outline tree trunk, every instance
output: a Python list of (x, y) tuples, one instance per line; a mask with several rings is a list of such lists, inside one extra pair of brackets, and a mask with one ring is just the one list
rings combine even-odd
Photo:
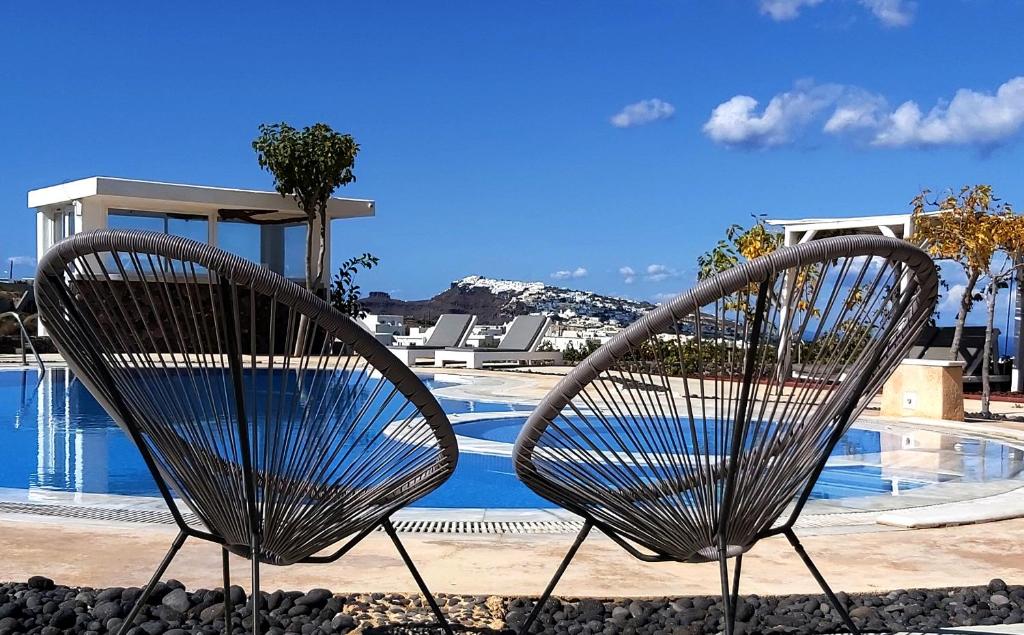
[(987, 312), (985, 338), (982, 363), (982, 416), (988, 419), (991, 415), (990, 408), (991, 389), (990, 380), (990, 370), (992, 362), (991, 353), (995, 311), (996, 305), (997, 281), (993, 279), (987, 284), (985, 293), (987, 306)]
[[(305, 261), (305, 276), (306, 288), (312, 292), (316, 293), (316, 277), (313, 272), (313, 260), (312, 252), (314, 231), (313, 226), (313, 217), (307, 214), (307, 239)], [(296, 338), (293, 348), (293, 356), (299, 357), (303, 354), (305, 338), (308, 327), (308, 320), (305, 314), (299, 316), (299, 321), (297, 327)]]
[(967, 316), (973, 303), (972, 298), (979, 276), (979, 272), (973, 270), (969, 275), (955, 323), (955, 328), (949, 354), (950, 360), (957, 360), (959, 357), (959, 348)]
[(319, 212), (319, 229), (320, 241), (317, 260), (318, 264), (318, 272), (315, 278), (315, 292), (319, 297), (321, 294), (321, 285), (323, 284), (325, 268), (325, 263), (326, 243), (327, 235), (326, 228), (328, 220), (327, 215), (326, 204)]
[(307, 215), (307, 239), (305, 260), (306, 288), (311, 291), (314, 291), (314, 279), (312, 254), (313, 240), (313, 219), (312, 215)]

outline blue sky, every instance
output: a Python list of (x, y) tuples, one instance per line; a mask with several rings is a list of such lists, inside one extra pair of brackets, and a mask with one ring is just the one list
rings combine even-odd
[(260, 122), (325, 123), (354, 135), (363, 147), (355, 170), (359, 181), (338, 194), (376, 199), (379, 216), (335, 225), (335, 259), (367, 250), (381, 257), (381, 267), (362, 278), (363, 287), (413, 299), (432, 295), (468, 273), (543, 281), (646, 299), (682, 290), (692, 282), (696, 255), (716, 242), (727, 226), (761, 212), (777, 218), (902, 212), (918, 190), (987, 181), (1006, 199), (1024, 207), (1024, 56), (1019, 49), (1024, 3), (1014, 0), (724, 0), (631, 2), (422, 2), (228, 3), (56, 3), (5, 3), (0, 10), (0, 115), (8, 126), (0, 141), (0, 202), (6, 222), (0, 236), (0, 261), (34, 255), (34, 222), (24, 194), (32, 188), (96, 174), (225, 186), (270, 188), (249, 146)]

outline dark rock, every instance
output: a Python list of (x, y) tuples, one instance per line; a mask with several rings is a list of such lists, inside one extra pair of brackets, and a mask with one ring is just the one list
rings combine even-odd
[(277, 590), (267, 596), (266, 606), (267, 610), (271, 611), (277, 608), (281, 603), (284, 598), (284, 594), (282, 590)]
[(352, 616), (345, 614), (337, 614), (331, 621), (330, 626), (335, 631), (343, 631), (356, 627), (356, 622)]
[(293, 602), (297, 605), (302, 605), (319, 608), (323, 606), (333, 595), (329, 590), (321, 588), (317, 588), (309, 591), (304, 595)]
[(76, 615), (73, 610), (66, 608), (62, 608), (53, 614), (49, 621), (49, 625), (62, 629), (66, 629), (75, 624), (76, 619)]
[(207, 624), (211, 623), (216, 620), (222, 618), (224, 614), (224, 606), (222, 602), (218, 602), (211, 605), (201, 611), (199, 618), (202, 623)]
[(119, 601), (106, 601), (96, 605), (92, 610), (92, 614), (94, 618), (106, 623), (109, 619), (122, 616), (122, 609)]
[(191, 606), (191, 603), (187, 592), (182, 588), (176, 588), (162, 598), (161, 603), (165, 606), (181, 613), (188, 611)]
[(96, 604), (98, 605), (102, 603), (114, 600), (120, 600), (124, 589), (121, 587), (111, 587), (101, 591), (96, 594), (95, 599)]
[(166, 628), (165, 624), (157, 620), (151, 620), (140, 625), (141, 630), (147, 635), (160, 635), (165, 632)]
[(161, 605), (151, 610), (151, 615), (166, 624), (179, 624), (182, 620), (182, 613), (167, 606)]
[(27, 585), (29, 588), (41, 590), (52, 590), (55, 586), (52, 579), (41, 576), (32, 576), (27, 581)]
[(247, 597), (245, 591), (240, 586), (232, 585), (229, 592), (231, 601), (234, 607), (239, 607), (245, 604)]
[(142, 590), (136, 587), (130, 587), (123, 590), (121, 596), (122, 601), (130, 605), (134, 605), (141, 595)]

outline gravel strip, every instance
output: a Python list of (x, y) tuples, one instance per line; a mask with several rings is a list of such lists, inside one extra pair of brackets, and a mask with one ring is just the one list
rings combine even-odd
[[(385, 593), (335, 595), (324, 588), (304, 591), (262, 593), (261, 628), (267, 635), (349, 633), (437, 633), (429, 607), (420, 595)], [(988, 586), (937, 590), (900, 590), (878, 595), (840, 595), (857, 624), (867, 632), (918, 631), (947, 627), (1022, 623), (1024, 619), (1024, 587), (993, 580)], [(677, 598), (600, 600), (596, 599), (549, 600), (532, 632), (614, 635), (693, 635), (719, 632), (723, 626), (721, 602), (715, 595)], [(0, 583), (0, 635), (20, 633), (98, 635), (116, 632), (141, 592), (137, 587), (98, 589), (59, 586), (46, 577), (34, 576), (24, 583)], [(161, 582), (129, 631), (130, 635), (168, 635), (224, 633), (223, 590), (186, 590), (179, 581)], [(841, 621), (821, 595), (796, 595), (777, 597), (744, 596), (738, 609), (737, 635), (756, 633), (827, 633), (843, 631)], [(519, 630), (533, 606), (531, 599), (440, 594), (437, 599), (457, 630), (485, 633)], [(229, 590), (235, 605), (231, 633), (250, 632), (254, 621), (244, 590), (236, 585)]]

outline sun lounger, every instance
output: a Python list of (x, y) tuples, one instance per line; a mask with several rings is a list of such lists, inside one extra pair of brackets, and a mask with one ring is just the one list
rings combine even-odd
[(447, 348), (434, 353), (434, 365), (439, 368), (452, 364), (461, 364), (471, 369), (480, 369), (485, 364), (529, 364), (539, 362), (559, 363), (563, 359), (560, 351), (542, 351), (538, 350), (550, 323), (550, 318), (542, 315), (519, 316), (514, 319), (507, 332), (496, 348)]
[(411, 366), (422, 360), (432, 361), (436, 351), (446, 348), (455, 348), (464, 346), (476, 323), (476, 316), (460, 314), (442, 314), (435, 325), (431, 334), (422, 346), (396, 347), (389, 347), (390, 351), (407, 365)]

